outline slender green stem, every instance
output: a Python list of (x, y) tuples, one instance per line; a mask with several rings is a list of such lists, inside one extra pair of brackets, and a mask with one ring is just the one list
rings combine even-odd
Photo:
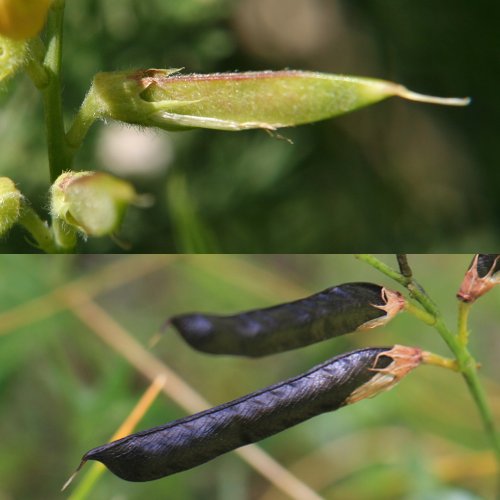
[(436, 323), (436, 317), (430, 314), (426, 311), (420, 307), (415, 305), (413, 302), (406, 301), (405, 306), (406, 311), (425, 323), (430, 326), (434, 326)]
[(455, 371), (459, 371), (458, 363), (457, 363), (456, 359), (447, 358), (428, 351), (422, 351), (422, 359), (423, 363), (431, 365), (438, 366)]
[(91, 87), (84, 100), (77, 114), (76, 115), (66, 136), (67, 144), (74, 154), (80, 147), (89, 129), (96, 119), (98, 115), (98, 106), (93, 91), (93, 87)]
[(48, 84), (43, 90), (43, 96), (49, 161), (50, 175), (52, 183), (65, 170), (70, 169), (71, 158), (65, 137), (61, 97), (61, 69), (63, 34), (64, 0), (55, 0), (49, 13), (47, 27), (48, 41), (44, 64), (49, 80)]
[(381, 272), (402, 285), (406, 287), (408, 283), (408, 279), (398, 272), (394, 270), (390, 267), (381, 261), (373, 255), (369, 254), (355, 254), (356, 258), (370, 265)]
[(47, 87), (50, 81), (49, 74), (43, 63), (43, 61), (46, 50), (40, 38), (35, 38), (30, 41), (30, 58), (26, 67), (26, 71), (34, 84), (40, 91)]
[(467, 303), (459, 300), (458, 325), (458, 335), (459, 341), (463, 346), (467, 346), (468, 344), (469, 331), (468, 326), (468, 319), (471, 307), (471, 303)]
[(46, 253), (56, 253), (57, 249), (54, 243), (51, 231), (47, 225), (30, 206), (26, 205), (22, 209), (20, 216), (17, 222), (27, 230), (35, 241), (37, 247)]
[[(382, 272), (407, 288), (414, 299), (424, 308), (425, 312), (410, 304), (406, 309), (415, 316), (429, 325), (433, 325), (455, 356), (458, 369), (463, 376), (480, 414), (486, 432), (496, 455), (500, 471), (500, 440), (495, 430), (494, 419), (483, 388), (479, 380), (476, 361), (467, 348), (468, 327), (467, 323), (469, 308), (460, 305), (459, 318), (459, 331), (458, 335), (454, 333), (446, 326), (438, 309), (422, 288), (413, 279), (409, 279), (395, 271), (372, 255), (361, 254), (356, 257)], [(431, 318), (435, 319), (433, 324)]]

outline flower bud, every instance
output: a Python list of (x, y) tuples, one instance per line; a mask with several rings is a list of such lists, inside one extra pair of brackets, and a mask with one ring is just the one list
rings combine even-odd
[(91, 95), (95, 99), (98, 116), (146, 126), (154, 126), (170, 130), (176, 130), (196, 127), (225, 130), (238, 130), (260, 128), (269, 130), (313, 122), (346, 113), (395, 95), (413, 100), (443, 104), (458, 105), (468, 104), (468, 100), (436, 98), (413, 93), (400, 85), (382, 80), (302, 71), (265, 71), (261, 72), (176, 75), (177, 69), (151, 69), (132, 72), (99, 73), (95, 76)]
[(10, 179), (6, 177), (0, 177), (0, 237), (4, 235), (18, 220), (21, 212), (23, 196), (15, 186), (14, 182)]
[(45, 22), (48, 10), (53, 0), (0, 0), (0, 34), (15, 40), (24, 40), (36, 36), (41, 30)]
[(87, 171), (83, 172), (70, 172), (61, 174), (51, 188), (51, 211), (52, 215), (75, 227), (87, 236), (102, 236), (116, 231), (121, 223), (126, 207), (137, 200), (137, 195), (132, 185), (127, 182), (104, 173)]
[(0, 35), (0, 82), (5, 79), (12, 76), (20, 69), (21, 69), (27, 60), (28, 50), (28, 43), (24, 40), (18, 41)]

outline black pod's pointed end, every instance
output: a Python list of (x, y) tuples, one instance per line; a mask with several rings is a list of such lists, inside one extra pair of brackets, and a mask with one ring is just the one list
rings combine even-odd
[(160, 327), (151, 337), (148, 342), (148, 346), (150, 350), (151, 349), (153, 348), (159, 343), (168, 328), (169, 329), (172, 325), (171, 318), (168, 318)]
[(170, 319), (170, 323), (188, 344), (195, 349), (205, 352), (212, 352), (210, 346), (214, 333), (214, 327), (213, 322), (214, 316), (198, 313), (189, 313), (175, 316)]
[(104, 465), (109, 471), (119, 478), (127, 481), (136, 482), (150, 481), (168, 475), (162, 468), (162, 462), (155, 460), (156, 456), (154, 448), (148, 447), (148, 442), (142, 447), (137, 445), (137, 441), (142, 442), (136, 433), (89, 450), (83, 457), (82, 461), (92, 460), (97, 461)]
[(81, 461), (78, 467), (77, 468), (64, 484), (62, 488), (61, 487), (61, 492), (65, 491), (72, 482), (73, 481), (75, 477), (86, 462), (87, 461), (84, 456)]

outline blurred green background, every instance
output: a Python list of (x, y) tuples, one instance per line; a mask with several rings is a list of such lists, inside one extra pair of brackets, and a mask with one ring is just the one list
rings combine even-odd
[[(232, 133), (202, 130), (179, 133), (152, 132), (145, 137), (134, 136), (131, 127), (95, 124), (76, 160), (75, 169), (109, 169), (132, 180), (140, 192), (152, 193), (157, 201), (152, 208), (129, 210), (120, 238), (136, 252), (218, 251), (223, 252), (336, 252), (362, 250), (463, 251), (498, 248), (500, 217), (498, 150), (499, 101), (498, 96), (498, 3), (481, 0), (472, 3), (464, 0), (350, 2), (343, 0), (85, 0), (67, 3), (64, 61), (64, 101), (68, 122), (78, 107), (96, 71), (152, 67), (184, 67), (186, 72), (204, 72), (292, 68), (378, 77), (403, 83), (415, 91), (444, 96), (472, 96), (472, 105), (464, 109), (430, 106), (393, 99), (337, 119), (281, 131), (294, 145), (259, 131)], [(12, 177), (38, 210), (47, 210), (48, 173), (40, 98), (26, 77), (18, 75), (0, 95), (0, 174)], [(21, 230), (16, 230), (0, 245), (5, 252), (30, 252)], [(79, 249), (84, 252), (122, 251), (110, 238), (89, 241)]]
[[(447, 356), (447, 349), (434, 331), (405, 313), (381, 329), (346, 336), (295, 351), (259, 359), (210, 356), (193, 351), (170, 329), (153, 349), (147, 346), (167, 317), (184, 312), (203, 311), (223, 314), (294, 300), (336, 284), (351, 281), (369, 281), (400, 289), (378, 272), (349, 256), (89, 256), (0, 256), (0, 496), (2, 500), (67, 498), (77, 487), (91, 463), (85, 466), (66, 494), (58, 493), (85, 451), (106, 441), (124, 420), (150, 382), (136, 369), (66, 308), (64, 301), (83, 290), (138, 342), (215, 405), (302, 372), (340, 353), (368, 346), (415, 345)], [(495, 478), (493, 461), (476, 410), (459, 375), (439, 368), (423, 366), (402, 381), (394, 390), (335, 412), (317, 417), (264, 441), (261, 446), (288, 469), (327, 499), (464, 499), (493, 498)], [(286, 498), (234, 454), (228, 454), (202, 466), (152, 483), (127, 483), (106, 472), (87, 498), (98, 499), (155, 499), (280, 500)], [(494, 290), (475, 303), (471, 315), (471, 348), (482, 365), (481, 375), (496, 419), (500, 423), (499, 368), (500, 347), (498, 334), (500, 290)], [(455, 295), (471, 257), (467, 255), (424, 255), (410, 257), (415, 275), (439, 305), (449, 326), (455, 326), (457, 302)], [(160, 395), (138, 427), (143, 429), (186, 415), (170, 398)], [(383, 261), (395, 266), (395, 258), (388, 256)], [(114, 339), (112, 328), (105, 328), (105, 334)], [(123, 340), (118, 349), (132, 349)]]

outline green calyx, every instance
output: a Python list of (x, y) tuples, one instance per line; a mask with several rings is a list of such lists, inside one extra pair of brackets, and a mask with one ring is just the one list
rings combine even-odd
[(25, 40), (16, 40), (0, 35), (0, 82), (14, 76), (28, 61), (28, 42)]
[(118, 230), (127, 206), (137, 200), (137, 195), (132, 185), (105, 173), (85, 171), (87, 172), (67, 172), (62, 174), (51, 187), (51, 213), (55, 219), (75, 228), (85, 236), (102, 236), (113, 233)]
[(12, 180), (6, 177), (0, 177), (0, 237), (4, 235), (18, 220), (21, 214), (23, 198), (23, 196), (17, 188)]

